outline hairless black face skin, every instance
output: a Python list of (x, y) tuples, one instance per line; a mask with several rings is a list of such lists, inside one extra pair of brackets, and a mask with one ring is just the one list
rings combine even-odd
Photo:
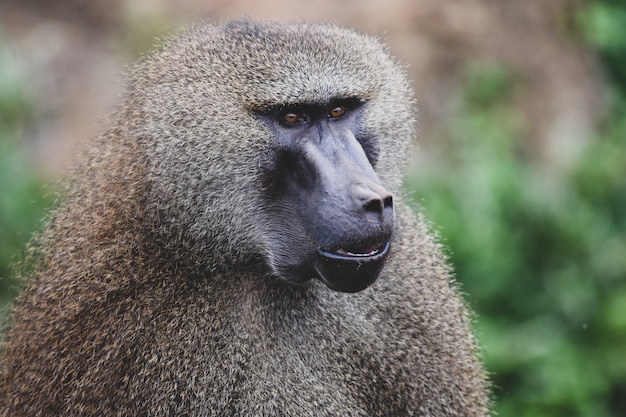
[(394, 227), (393, 197), (381, 184), (374, 170), (378, 155), (377, 141), (360, 134), (360, 118), (364, 105), (354, 99), (342, 99), (323, 104), (304, 104), (271, 109), (260, 116), (272, 129), (278, 142), (273, 151), (264, 158), (262, 165), (265, 175), (266, 188), (272, 228), (271, 244), (274, 270), (283, 278), (297, 283), (317, 277), (333, 290), (344, 292), (358, 292), (370, 286), (378, 277), (389, 254)]

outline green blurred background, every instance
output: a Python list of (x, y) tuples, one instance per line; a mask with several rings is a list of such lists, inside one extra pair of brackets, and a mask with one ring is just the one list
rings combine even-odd
[(429, 218), (438, 226), (469, 302), (477, 312), (476, 328), (484, 350), (484, 359), (496, 386), (497, 410), (500, 416), (561, 416), (616, 417), (626, 415), (626, 2), (606, 0), (590, 3), (580, 8), (578, 15), (578, 41), (587, 43), (598, 55), (607, 80), (609, 105), (589, 143), (576, 161), (561, 172), (555, 173), (528, 158), (519, 144), (520, 124), (514, 97), (524, 88), (497, 62), (478, 62), (468, 67), (465, 76), (464, 93), (458, 117), (451, 121), (445, 158), (436, 165), (415, 168), (407, 183), (407, 188), (422, 205)]
[[(566, 163), (553, 164), (528, 146), (533, 123), (519, 106), (530, 84), (508, 62), (493, 56), (470, 56), (456, 64), (454, 102), (444, 122), (428, 130), (428, 135), (437, 139), (423, 145), (423, 152), (417, 153), (406, 182), (406, 191), (432, 221), (446, 246), (466, 299), (476, 313), (475, 327), (483, 348), (483, 359), (493, 379), (496, 410), (499, 416), (617, 417), (626, 415), (626, 3), (622, 0), (568, 2), (566, 24), (560, 22), (560, 35), (586, 52), (598, 69), (602, 106), (583, 145)], [(18, 260), (31, 234), (41, 227), (46, 208), (53, 204), (57, 175), (41, 168), (26, 137), (42, 117), (23, 62), (16, 58), (10, 37), (3, 37), (0, 25), (0, 299), (0, 318), (4, 319), (7, 304), (19, 291), (10, 265)], [(151, 46), (154, 35), (170, 31), (165, 18), (147, 18), (125, 13), (123, 34), (112, 48), (126, 63)]]

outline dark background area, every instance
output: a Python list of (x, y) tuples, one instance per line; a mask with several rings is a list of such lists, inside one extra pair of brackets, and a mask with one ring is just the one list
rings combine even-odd
[(275, 20), (333, 21), (381, 37), (406, 67), (417, 93), (419, 119), (417, 146), (405, 187), (417, 210), (423, 210), (441, 235), (468, 303), (476, 312), (475, 327), (483, 348), (483, 359), (493, 379), (496, 410), (500, 416), (581, 416), (616, 417), (626, 415), (626, 4), (621, 0), (580, 1), (576, 0), (461, 0), (446, 3), (435, 0), (344, 1), (108, 0), (81, 1), (0, 0), (0, 319), (19, 286), (9, 265), (18, 261), (30, 235), (42, 226), (45, 210), (53, 204), (58, 182), (81, 147), (106, 126), (106, 116), (121, 97), (124, 69), (155, 46), (163, 36), (204, 18), (217, 22), (232, 18), (253, 17)]

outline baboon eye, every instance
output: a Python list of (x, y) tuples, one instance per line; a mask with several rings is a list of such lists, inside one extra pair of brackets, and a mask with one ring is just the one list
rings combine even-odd
[(284, 123), (287, 124), (294, 124), (305, 121), (306, 119), (305, 115), (301, 113), (289, 112), (285, 112), (287, 113), (282, 114), (281, 118)]
[(346, 114), (346, 109), (344, 105), (339, 105), (330, 109), (329, 113), (329, 117), (334, 118), (339, 118)]

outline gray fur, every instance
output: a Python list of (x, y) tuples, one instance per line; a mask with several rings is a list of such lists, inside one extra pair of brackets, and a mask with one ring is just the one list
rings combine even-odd
[[(18, 302), (4, 340), (0, 387), (0, 408), (2, 416), (433, 416), (484, 416), (488, 414), (487, 386), (465, 307), (453, 282), (445, 258), (424, 222), (400, 201), (402, 172), (413, 132), (412, 98), (404, 72), (376, 40), (332, 25), (278, 25), (244, 21), (223, 26), (200, 25), (172, 40), (132, 71), (128, 93), (109, 131), (101, 136), (75, 171), (64, 202), (39, 240), (39, 264)], [(251, 114), (270, 105), (317, 101), (348, 95), (367, 99), (362, 130), (379, 141), (380, 157), (375, 170), (384, 186), (396, 195), (397, 229), (391, 257), (376, 284), (357, 294), (334, 293), (316, 280), (295, 286), (273, 276), (272, 223), (264, 209), (258, 168), (273, 139), (270, 130)]]

